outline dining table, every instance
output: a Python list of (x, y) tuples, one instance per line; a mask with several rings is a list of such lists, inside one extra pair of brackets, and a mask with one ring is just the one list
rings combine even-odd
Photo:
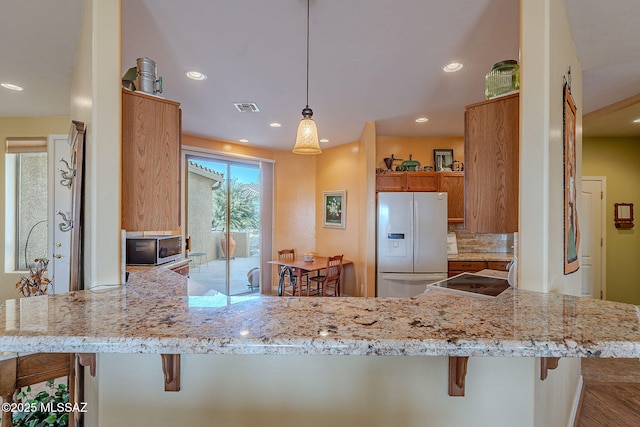
[[(326, 268), (328, 257), (319, 256), (315, 256), (310, 260), (306, 260), (302, 255), (292, 260), (276, 260), (268, 261), (268, 263), (280, 266), (278, 285), (278, 296), (283, 296), (285, 280), (288, 275), (291, 284), (294, 278), (293, 273), (294, 269), (298, 269), (307, 274), (319, 271)], [(352, 261), (343, 259), (342, 265), (351, 264)]]

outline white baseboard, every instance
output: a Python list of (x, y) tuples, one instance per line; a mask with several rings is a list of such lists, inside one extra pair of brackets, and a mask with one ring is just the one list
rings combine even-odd
[(571, 412), (571, 416), (568, 423), (568, 427), (574, 427), (576, 424), (577, 418), (579, 415), (578, 410), (579, 412), (584, 382), (582, 374), (580, 375), (575, 392)]

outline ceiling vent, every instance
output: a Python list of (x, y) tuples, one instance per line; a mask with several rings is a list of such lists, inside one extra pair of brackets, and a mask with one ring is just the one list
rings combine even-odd
[(239, 112), (245, 112), (256, 113), (260, 111), (259, 107), (254, 103), (234, 103), (234, 105)]

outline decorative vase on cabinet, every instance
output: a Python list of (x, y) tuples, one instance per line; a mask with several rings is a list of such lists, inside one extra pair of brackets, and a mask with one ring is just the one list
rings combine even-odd
[(122, 89), (122, 228), (128, 231), (171, 231), (180, 229), (180, 159), (181, 137), (181, 112), (179, 103), (141, 93)]

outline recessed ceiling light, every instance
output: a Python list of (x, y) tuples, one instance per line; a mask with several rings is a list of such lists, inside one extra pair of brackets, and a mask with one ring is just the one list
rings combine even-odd
[(278, 128), (282, 126), (282, 124), (280, 123), (274, 122), (269, 125), (274, 128)]
[(187, 72), (186, 73), (187, 77), (194, 80), (202, 81), (207, 79), (207, 75), (203, 73), (196, 71), (189, 71)]
[(326, 143), (330, 141), (327, 139), (320, 139), (319, 142), (324, 143)]
[(640, 123), (640, 118), (633, 120), (633, 123)]
[(463, 64), (458, 62), (452, 62), (444, 67), (443, 70), (450, 73), (459, 71), (460, 70), (463, 68)]
[(424, 123), (428, 121), (428, 118), (424, 117), (420, 117), (420, 118), (415, 119), (415, 122), (420, 123)]
[(239, 142), (246, 143), (250, 142), (249, 141), (248, 139), (240, 139)]
[(23, 89), (22, 87), (9, 83), (1, 83), (0, 86), (1, 86), (7, 89), (17, 91), (22, 91)]

